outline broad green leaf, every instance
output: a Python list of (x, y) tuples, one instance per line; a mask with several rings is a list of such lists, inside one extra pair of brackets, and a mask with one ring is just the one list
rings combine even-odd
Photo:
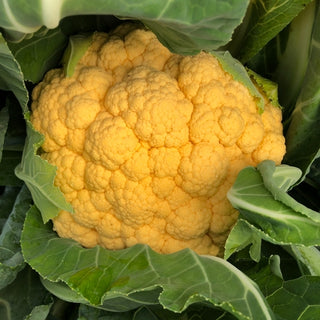
[(0, 77), (0, 89), (5, 90), (12, 91), (15, 95), (19, 102), (24, 112), (28, 111), (27, 110), (28, 97), (28, 93), (24, 83), (24, 78), (21, 69), (19, 65), (12, 54), (0, 32), (0, 70), (1, 68)]
[[(279, 244), (293, 244), (309, 246), (319, 245), (320, 241), (320, 222), (316, 221), (310, 218), (308, 212), (301, 213), (294, 210), (294, 209), (278, 200), (276, 200), (272, 194), (266, 187), (258, 170), (252, 167), (247, 167), (240, 172), (233, 186), (228, 193), (228, 198), (234, 207), (240, 211), (240, 218), (244, 219), (248, 222), (246, 227), (250, 227), (254, 232), (258, 232), (262, 239)], [(256, 235), (247, 235), (246, 239), (255, 239)], [(229, 239), (233, 246), (229, 248), (235, 248), (236, 238), (234, 241)], [(238, 239), (242, 239), (238, 231), (236, 234)]]
[(0, 26), (4, 28), (7, 34), (13, 37), (31, 33), (36, 31), (43, 26), (51, 29), (57, 27), (62, 18), (73, 15), (112, 15), (122, 18), (140, 20), (157, 35), (161, 42), (174, 52), (182, 54), (193, 54), (203, 49), (209, 51), (216, 49), (230, 41), (233, 31), (241, 22), (245, 14), (249, 0), (204, 0), (200, 2), (195, 2), (191, 0), (149, 0), (131, 1), (93, 0), (89, 1), (77, 0), (55, 2), (31, 0), (26, 6), (25, 1), (19, 1), (0, 3)]
[(26, 316), (24, 320), (46, 320), (51, 308), (53, 303), (49, 303), (49, 304), (38, 305), (34, 307), (29, 315)]
[(267, 261), (262, 261), (254, 267), (246, 272), (246, 273), (253, 281), (259, 285), (259, 287), (265, 296), (269, 296), (270, 295), (277, 290), (283, 285), (283, 280), (280, 268), (281, 258), (277, 255), (273, 255), (268, 258)]
[(285, 320), (289, 320), (296, 319), (303, 320), (318, 319), (320, 312), (320, 298), (319, 294), (320, 288), (320, 277), (312, 276), (302, 276), (301, 278), (285, 281), (280, 288), (268, 296), (267, 299), (273, 310), (277, 315), (278, 319)]
[(20, 243), (20, 238), (26, 212), (30, 207), (32, 201), (31, 196), (26, 187), (24, 186), (18, 194), (10, 214), (4, 226), (0, 235), (0, 289), (3, 288), (14, 280), (17, 274), (25, 265), (21, 252)]
[(24, 39), (23, 41), (16, 43), (9, 42), (8, 45), (19, 63), (23, 73), (24, 79), (35, 83), (39, 82), (47, 71), (57, 66), (61, 59), (62, 54), (67, 44), (67, 37), (61, 31), (59, 27), (52, 30), (42, 30), (42, 29), (29, 39)]
[(44, 287), (55, 296), (64, 301), (69, 302), (81, 304), (86, 304), (89, 302), (81, 296), (75, 291), (71, 290), (70, 289), (65, 283), (61, 282), (53, 282), (43, 278), (41, 278), (41, 281)]
[(37, 151), (43, 142), (43, 136), (33, 129), (31, 122), (27, 119), (26, 115), (27, 129), (27, 137), (21, 163), (16, 168), (15, 173), (19, 179), (23, 180), (32, 194), (32, 197), (35, 203), (42, 213), (43, 221), (46, 222), (57, 215), (61, 209), (72, 212), (72, 206), (65, 199), (61, 192), (54, 184), (54, 179), (57, 168), (51, 165), (37, 154)]
[(243, 63), (244, 63), (254, 56), (272, 39), (284, 28), (304, 9), (305, 5), (313, 0), (265, 0), (263, 1), (251, 1), (247, 12), (246, 19), (237, 31), (234, 37), (235, 39), (230, 45), (233, 54)]
[[(300, 276), (296, 278), (288, 280), (284, 280), (275, 271), (274, 266), (279, 269), (281, 263), (279, 256), (274, 256), (269, 259), (268, 264), (262, 267), (251, 270), (247, 273), (259, 286), (266, 297), (277, 318), (283, 320), (302, 319), (306, 320), (317, 319), (320, 311), (319, 306), (320, 299), (318, 294), (320, 287), (320, 277), (314, 276)], [(283, 263), (281, 266), (286, 267)]]
[[(258, 164), (257, 168), (261, 175), (264, 184), (267, 189), (273, 196), (275, 200), (278, 200), (292, 209), (297, 212), (308, 217), (314, 221), (320, 224), (320, 213), (310, 209), (297, 201), (293, 198), (286, 192), (291, 186), (288, 186), (288, 181), (289, 183), (297, 181), (297, 175), (302, 172), (297, 168), (295, 171), (294, 167), (283, 165), (277, 167), (277, 170), (274, 161), (267, 160)], [(277, 171), (275, 180), (274, 178), (274, 173)], [(278, 183), (281, 183), (281, 187), (279, 187)]]
[[(0, 320), (23, 320), (32, 312), (33, 308), (39, 305), (47, 304), (49, 298), (49, 294), (42, 286), (37, 273), (33, 271), (30, 267), (26, 266), (22, 271), (18, 273), (17, 277), (11, 284), (0, 290)], [(31, 318), (28, 320), (41, 320), (36, 318)]]
[(302, 170), (303, 174), (302, 179), (308, 174), (311, 164), (316, 158), (320, 156), (320, 73), (320, 61), (319, 57), (320, 53), (320, 5), (318, 4), (311, 43), (311, 54), (301, 91), (295, 106), (294, 110), (291, 115), (290, 121), (286, 135), (286, 140), (287, 152), (284, 159), (285, 163), (298, 167)]
[(249, 226), (243, 219), (239, 219), (234, 226), (231, 231), (227, 239), (225, 246), (224, 258), (227, 259), (234, 253), (240, 251), (250, 245), (249, 251), (251, 259), (257, 262), (260, 260), (261, 252), (261, 237), (259, 233), (253, 231)]
[(320, 222), (314, 220), (309, 217), (309, 213), (304, 212), (303, 214), (294, 210), (294, 209), (280, 201), (275, 199), (271, 192), (265, 187), (263, 179), (258, 170), (252, 167), (247, 167), (240, 172), (233, 186), (229, 191), (227, 197), (234, 207), (240, 211), (240, 217), (244, 218), (254, 227), (259, 231), (263, 239), (270, 239), (272, 243), (283, 244), (293, 244), (311, 246), (320, 244)]
[(194, 303), (205, 301), (213, 306), (220, 307), (240, 319), (251, 319), (253, 314), (257, 315), (256, 320), (263, 319), (274, 319), (258, 287), (239, 270), (228, 262), (220, 258), (208, 256), (200, 256), (188, 249), (169, 255), (162, 255), (154, 252), (146, 245), (137, 245), (124, 250), (113, 251), (104, 249), (98, 246), (91, 249), (83, 248), (73, 240), (59, 238), (52, 230), (52, 224), (43, 224), (40, 213), (36, 207), (32, 207), (29, 211), (26, 218), (22, 237), (22, 249), (25, 260), (44, 278), (50, 281), (62, 281), (93, 305), (102, 307), (108, 310), (122, 312), (147, 304), (160, 304), (165, 308), (174, 312), (181, 312)]
[(218, 52), (212, 53), (219, 61), (225, 71), (229, 73), (233, 76), (234, 80), (238, 81), (245, 85), (248, 89), (252, 96), (256, 98), (257, 104), (259, 108), (259, 112), (262, 113), (264, 109), (264, 98), (258, 89), (252, 81), (247, 71), (244, 67), (238, 60), (234, 59), (228, 51), (223, 52)]
[[(3, 147), (6, 133), (8, 125), (9, 119), (9, 115), (8, 108), (9, 107), (5, 106), (1, 109), (0, 108), (0, 162), (1, 164), (2, 157)], [(1, 108), (1, 105), (0, 107)]]
[[(301, 170), (299, 168), (290, 166), (284, 164), (276, 166), (275, 167), (273, 163), (270, 163), (270, 167), (273, 167), (272, 171), (272, 181), (274, 182), (271, 182), (271, 178), (267, 180), (272, 183), (275, 187), (275, 189), (279, 189), (283, 192), (287, 192), (291, 190), (291, 189), (299, 180), (302, 174)], [(267, 167), (269, 165), (261, 164), (259, 168), (260, 174), (262, 171), (262, 166), (266, 166)], [(265, 182), (267, 179), (267, 177), (263, 177)]]

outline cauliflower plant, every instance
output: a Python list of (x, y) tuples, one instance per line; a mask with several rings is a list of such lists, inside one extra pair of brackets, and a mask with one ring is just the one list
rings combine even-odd
[(42, 157), (57, 167), (56, 184), (74, 208), (74, 214), (62, 210), (53, 220), (54, 228), (61, 237), (72, 238), (86, 247), (101, 246), (110, 249), (120, 249), (132, 246), (137, 243), (146, 243), (159, 253), (171, 253), (187, 247), (200, 254), (218, 255), (222, 253), (225, 240), (238, 215), (226, 198), (227, 192), (234, 182), (239, 171), (247, 165), (256, 165), (267, 158), (280, 164), (285, 152), (285, 146), (281, 121), (281, 110), (266, 100), (264, 112), (259, 114), (256, 100), (245, 86), (225, 72), (215, 57), (203, 52), (195, 56), (182, 56), (171, 53), (160, 43), (151, 31), (123, 25), (109, 34), (95, 33), (90, 47), (78, 63), (72, 77), (66, 77), (62, 69), (55, 69), (48, 72), (42, 82), (34, 89), (31, 120), (35, 128), (45, 136)]

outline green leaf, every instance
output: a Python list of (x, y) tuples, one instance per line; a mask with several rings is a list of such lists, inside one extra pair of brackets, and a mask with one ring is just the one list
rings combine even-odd
[(23, 320), (46, 320), (51, 308), (53, 303), (48, 303), (50, 304), (39, 305), (35, 306), (32, 310), (31, 313)]
[(67, 44), (67, 37), (61, 31), (59, 27), (52, 30), (40, 30), (30, 38), (17, 43), (7, 43), (20, 65), (24, 75), (24, 79), (35, 83), (39, 82), (47, 71), (57, 66), (61, 59), (64, 50)]
[(279, 319), (288, 320), (296, 319), (303, 320), (318, 319), (320, 312), (320, 298), (319, 294), (320, 288), (320, 277), (310, 276), (304, 276), (297, 279), (289, 280), (283, 283), (281, 287), (270, 295), (267, 299), (273, 310), (277, 315)]
[(21, 252), (20, 243), (20, 237), (26, 213), (30, 206), (32, 201), (31, 196), (26, 187), (24, 186), (18, 194), (10, 214), (2, 230), (0, 237), (0, 289), (2, 289), (14, 280), (17, 274), (25, 265)]
[(52, 230), (51, 224), (43, 225), (39, 211), (33, 206), (29, 211), (26, 218), (22, 238), (22, 247), (24, 258), (42, 277), (54, 282), (62, 281), (93, 305), (102, 307), (108, 310), (122, 312), (147, 304), (160, 304), (165, 308), (174, 312), (181, 312), (193, 303), (202, 301), (224, 309), (234, 315), (239, 319), (250, 319), (253, 314), (257, 315), (256, 319), (274, 319), (257, 286), (245, 276), (242, 272), (226, 261), (220, 258), (208, 256), (198, 256), (192, 251), (188, 249), (169, 255), (162, 255), (154, 252), (146, 245), (137, 245), (127, 249), (115, 251), (103, 249), (98, 246), (91, 249), (83, 248), (73, 240), (59, 238)]
[(246, 19), (237, 31), (234, 37), (235, 39), (230, 45), (231, 52), (243, 63), (245, 63), (254, 56), (272, 39), (283, 29), (304, 9), (305, 5), (313, 0), (265, 0), (263, 1), (251, 1), (247, 12)]
[(175, 53), (186, 54), (193, 54), (203, 50), (211, 51), (220, 47), (230, 41), (233, 31), (241, 22), (245, 14), (249, 1), (245, 0), (240, 1), (234, 0), (204, 0), (200, 2), (195, 2), (191, 0), (146, 0), (134, 1), (126, 0), (122, 1), (102, 0), (82, 1), (74, 0), (66, 2), (46, 2), (30, 1), (27, 6), (22, 0), (12, 2), (8, 5), (0, 3), (0, 26), (4, 28), (8, 35), (14, 36), (18, 35), (21, 39), (21, 34), (32, 33), (44, 26), (51, 29), (57, 27), (62, 18), (73, 15), (112, 15), (122, 18), (140, 20), (157, 35), (160, 41)]
[(229, 234), (225, 246), (224, 258), (227, 259), (234, 253), (240, 251), (250, 245), (249, 253), (252, 260), (258, 262), (261, 256), (261, 235), (257, 232), (253, 232), (248, 223), (246, 223), (243, 219), (239, 219), (236, 223)]
[(41, 281), (44, 287), (55, 296), (64, 301), (69, 302), (81, 304), (86, 304), (89, 302), (81, 296), (75, 291), (71, 290), (70, 289), (65, 283), (61, 282), (53, 282), (43, 278), (41, 278)]
[(42, 145), (44, 139), (42, 135), (33, 129), (31, 122), (26, 117), (27, 127), (27, 137), (21, 163), (16, 168), (15, 173), (19, 179), (23, 180), (32, 194), (32, 197), (35, 203), (42, 213), (43, 221), (46, 222), (57, 215), (61, 209), (71, 212), (73, 211), (71, 204), (66, 201), (62, 193), (54, 184), (54, 180), (56, 171), (56, 167), (51, 165), (40, 157), (37, 153), (38, 148)]
[[(261, 175), (264, 184), (267, 189), (273, 196), (275, 200), (279, 200), (284, 204), (291, 208), (296, 212), (306, 216), (318, 223), (320, 223), (320, 213), (310, 209), (297, 201), (293, 198), (286, 192), (292, 185), (287, 184), (289, 183), (296, 182), (298, 177), (301, 175), (301, 171), (297, 168), (291, 166), (285, 165), (281, 165), (276, 168), (275, 163), (269, 159), (258, 164), (257, 168)], [(276, 172), (276, 179), (273, 177)], [(279, 187), (278, 183), (281, 183), (280, 187)]]
[(0, 89), (5, 90), (12, 91), (15, 95), (19, 102), (24, 112), (26, 112), (28, 108), (27, 107), (28, 100), (29, 98), (27, 90), (24, 83), (24, 78), (21, 69), (19, 65), (12, 54), (0, 32), (0, 70), (1, 68), (0, 77)]
[[(277, 244), (293, 244), (311, 246), (320, 244), (320, 223), (318, 219), (310, 218), (309, 209), (302, 213), (295, 211), (295, 207), (289, 206), (275, 198), (265, 185), (262, 177), (258, 170), (252, 167), (247, 167), (240, 172), (233, 186), (229, 191), (227, 197), (234, 207), (240, 211), (240, 217), (248, 221), (248, 227), (257, 229), (261, 235), (262, 238)], [(271, 162), (268, 161), (264, 163), (271, 165)], [(292, 200), (293, 205), (297, 204)]]
[(76, 66), (79, 61), (85, 53), (89, 47), (92, 42), (92, 35), (78, 34), (70, 37), (68, 46), (63, 56), (62, 61), (63, 66), (64, 70), (64, 74), (68, 77), (71, 77), (73, 74)]
[(318, 293), (320, 288), (320, 277), (314, 276), (301, 276), (288, 280), (283, 280), (281, 276), (278, 274), (280, 266), (280, 256), (272, 256), (269, 260), (267, 264), (262, 267), (258, 265), (247, 273), (259, 286), (266, 297), (269, 304), (276, 315), (277, 319), (285, 320), (300, 319), (308, 320), (317, 319), (319, 314), (320, 300)]
[[(39, 305), (46, 304), (49, 298), (49, 294), (42, 286), (37, 273), (27, 266), (20, 272), (15, 280), (9, 285), (1, 290), (0, 291), (0, 320), (21, 320), (28, 316), (32, 311), (34, 307)], [(29, 318), (35, 320), (41, 320), (38, 318)]]
[(320, 156), (320, 69), (320, 48), (319, 44), (320, 40), (320, 5), (318, 4), (311, 42), (311, 55), (301, 91), (290, 119), (290, 122), (286, 134), (286, 140), (287, 152), (284, 159), (284, 162), (293, 166), (299, 167), (303, 173), (301, 180), (307, 175), (314, 160)]
[(256, 283), (257, 283), (259, 287), (265, 296), (269, 296), (270, 295), (277, 290), (283, 285), (283, 280), (280, 268), (280, 264), (281, 260), (278, 255), (272, 255), (266, 261), (262, 261), (251, 269), (247, 270), (246, 274)]

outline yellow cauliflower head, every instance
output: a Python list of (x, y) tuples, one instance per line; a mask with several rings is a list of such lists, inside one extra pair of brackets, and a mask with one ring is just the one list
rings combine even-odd
[(74, 209), (74, 214), (62, 210), (53, 220), (54, 228), (61, 237), (73, 238), (87, 248), (99, 245), (109, 249), (122, 249), (138, 243), (146, 243), (159, 253), (170, 253), (188, 247), (200, 254), (218, 255), (222, 253), (225, 240), (238, 215), (226, 198), (227, 192), (234, 182), (239, 171), (246, 166), (255, 165), (266, 159), (280, 163), (285, 152), (284, 138), (282, 134), (281, 111), (266, 100), (264, 112), (259, 114), (256, 100), (244, 85), (234, 80), (232, 76), (225, 72), (215, 57), (203, 52), (195, 56), (185, 57), (170, 53), (157, 39), (151, 31), (122, 26), (109, 34), (95, 33), (90, 47), (78, 63), (72, 77), (66, 77), (62, 69), (55, 69), (48, 72), (42, 82), (34, 89), (31, 120), (35, 128), (45, 136), (42, 157), (58, 168), (55, 183), (61, 190)]

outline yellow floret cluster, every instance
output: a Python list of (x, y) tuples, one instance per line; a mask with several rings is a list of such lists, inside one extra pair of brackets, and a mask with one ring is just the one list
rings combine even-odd
[(121, 249), (143, 242), (159, 253), (171, 253), (187, 247), (200, 254), (218, 255), (222, 253), (225, 240), (238, 215), (226, 198), (227, 192), (234, 182), (239, 171), (247, 165), (256, 165), (267, 158), (280, 164), (285, 152), (285, 146), (281, 121), (281, 110), (266, 101), (264, 112), (259, 114), (256, 100), (244, 85), (234, 80), (232, 76), (224, 71), (216, 58), (207, 52), (185, 57), (171, 53), (157, 39), (151, 31), (123, 26), (110, 33), (95, 33), (91, 45), (76, 67), (74, 74), (66, 78), (62, 69), (55, 69), (48, 72), (42, 82), (34, 89), (31, 120), (35, 128), (45, 136), (42, 157), (57, 167), (56, 184), (74, 208), (74, 214), (62, 210), (53, 220), (54, 228), (61, 237), (72, 238), (86, 247), (100, 246), (110, 249)]

